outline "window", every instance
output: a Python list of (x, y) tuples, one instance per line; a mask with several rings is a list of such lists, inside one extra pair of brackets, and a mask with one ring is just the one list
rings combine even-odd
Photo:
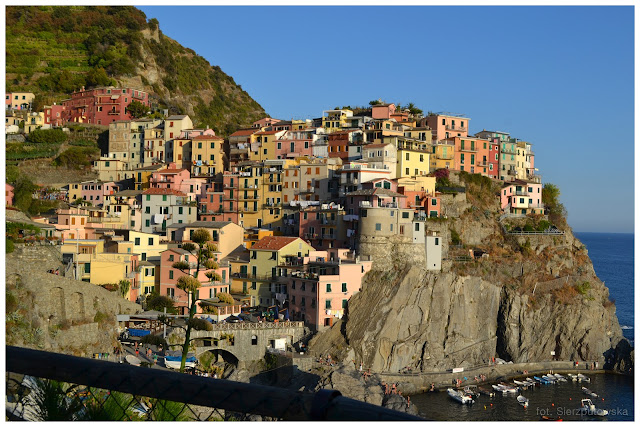
[(525, 199), (524, 198), (520, 198), (519, 202), (522, 203), (524, 203)]
[(405, 157), (406, 161), (409, 161), (410, 157), (410, 153), (406, 153)]
[(167, 201), (167, 196), (165, 195), (163, 195), (163, 201)]
[(461, 164), (464, 164), (464, 153), (461, 153), (461, 161), (460, 159)]
[(420, 223), (416, 222), (415, 225), (415, 231), (420, 231)]
[(178, 210), (178, 214), (183, 214), (183, 207), (179, 207)]
[(152, 246), (154, 244), (153, 242), (153, 238), (148, 238), (148, 245)]
[(431, 200), (431, 204), (432, 206), (436, 206), (437, 204), (437, 200), (436, 198), (432, 198)]
[(325, 307), (325, 309), (331, 309), (331, 300), (326, 300)]
[(138, 246), (140, 245), (140, 238), (135, 238), (135, 245)]
[(402, 212), (402, 218), (404, 219), (408, 219), (409, 217), (409, 212)]
[(343, 299), (342, 302), (342, 308), (344, 309), (348, 308), (347, 307), (348, 300), (347, 299)]
[(347, 283), (342, 283), (342, 292), (347, 292)]
[(331, 292), (331, 285), (332, 284), (328, 283), (326, 285), (326, 292), (329, 293)]
[(173, 271), (174, 270), (170, 270), (169, 273), (169, 279), (173, 279), (174, 278)]
[(146, 195), (146, 201), (150, 201), (150, 195)]
[(381, 223), (376, 223), (375, 229), (377, 230), (375, 231), (381, 231)]

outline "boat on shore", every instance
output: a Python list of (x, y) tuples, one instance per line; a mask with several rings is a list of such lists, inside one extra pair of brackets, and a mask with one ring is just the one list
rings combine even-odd
[(463, 388), (462, 391), (464, 394), (472, 398), (473, 399), (477, 399), (475, 398), (479, 397), (479, 392), (477, 386), (473, 385), (468, 385)]
[(140, 366), (141, 360), (137, 357), (133, 355), (126, 355), (125, 358), (126, 362), (134, 366)]
[(590, 399), (581, 399), (581, 406), (580, 410), (582, 414), (593, 416), (604, 416), (608, 415), (608, 410), (597, 408), (595, 406)]
[(520, 394), (517, 398), (517, 401), (525, 408), (527, 408), (529, 403), (529, 400), (525, 397), (521, 395)]
[[(172, 369), (180, 369), (182, 358), (181, 356), (165, 356), (165, 367)], [(196, 358), (192, 356), (186, 359), (185, 368), (194, 368), (196, 365)]]
[(570, 379), (574, 382), (578, 381), (578, 376), (574, 374), (567, 374)]
[(559, 374), (552, 374), (556, 379), (558, 381), (563, 382), (567, 382), (567, 379), (563, 376)]
[(472, 398), (466, 395), (461, 391), (455, 390), (451, 388), (448, 388), (447, 391), (448, 395), (454, 400), (462, 404), (471, 404), (474, 402)]

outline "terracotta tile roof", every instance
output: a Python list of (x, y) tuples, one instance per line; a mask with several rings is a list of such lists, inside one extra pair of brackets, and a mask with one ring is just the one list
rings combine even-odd
[(224, 140), (221, 137), (213, 135), (199, 135), (192, 138), (190, 139), (195, 140)]
[(299, 239), (299, 237), (272, 236), (271, 236), (264, 237), (252, 246), (250, 250), (267, 250), (276, 251), (281, 249), (293, 242)]
[(151, 188), (146, 190), (142, 193), (145, 195), (149, 194), (150, 195), (172, 195), (181, 196), (185, 197), (187, 195), (184, 193), (173, 189), (165, 188)]
[(158, 171), (159, 174), (177, 174), (187, 170), (188, 169), (166, 169)]
[(258, 128), (255, 128), (251, 129), (239, 130), (231, 134), (230, 136), (246, 136), (251, 135), (259, 131), (259, 129)]

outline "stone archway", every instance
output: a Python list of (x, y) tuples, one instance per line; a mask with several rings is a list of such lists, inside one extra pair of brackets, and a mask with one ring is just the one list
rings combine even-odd
[(213, 363), (218, 362), (225, 362), (233, 365), (237, 367), (239, 360), (233, 353), (227, 350), (223, 349), (215, 348), (217, 349), (210, 349), (203, 353), (211, 353), (213, 356)]
[(65, 300), (64, 295), (64, 290), (60, 287), (55, 287), (50, 290), (50, 296), (52, 311), (54, 313), (54, 317), (60, 321), (64, 321), (66, 318)]
[(84, 320), (85, 316), (84, 295), (79, 292), (74, 292), (71, 296), (68, 309), (70, 310), (69, 315), (70, 320)]

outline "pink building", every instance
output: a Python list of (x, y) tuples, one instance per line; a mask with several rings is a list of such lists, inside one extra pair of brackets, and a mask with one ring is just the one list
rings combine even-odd
[(312, 144), (314, 132), (313, 130), (290, 130), (276, 140), (276, 157), (280, 159), (291, 158), (302, 156), (312, 156), (313, 152)]
[(87, 230), (89, 223), (88, 221), (89, 215), (86, 209), (79, 207), (71, 207), (67, 209), (58, 209), (56, 212), (58, 216), (58, 222), (56, 226), (56, 230), (60, 235), (63, 240), (79, 238), (80, 239), (86, 239), (93, 238), (94, 236), (93, 230)]
[(381, 104), (372, 106), (372, 118), (377, 119), (390, 119), (395, 112), (396, 108), (395, 104), (391, 103), (392, 104)]
[(106, 197), (116, 194), (119, 190), (119, 186), (113, 182), (88, 181), (82, 183), (81, 194), (82, 199), (90, 203), (94, 206), (103, 205)]
[(441, 201), (439, 196), (437, 195), (441, 193), (431, 194), (422, 190), (421, 191), (407, 190), (403, 186), (398, 188), (399, 193), (407, 196), (407, 207), (415, 209), (415, 212), (427, 217), (441, 217)]
[(363, 189), (352, 192), (346, 194), (346, 209), (349, 215), (354, 215), (359, 216), (361, 207), (369, 208), (372, 207), (384, 207), (405, 209), (409, 207), (406, 195), (397, 192), (397, 181), (386, 179), (377, 179), (362, 184)]
[(14, 194), (13, 189), (14, 191), (14, 187), (7, 183), (6, 182), (5, 197), (6, 206), (12, 206), (13, 204), (13, 200)]
[(131, 120), (132, 118), (126, 109), (134, 100), (150, 107), (150, 98), (147, 92), (130, 88), (101, 87), (87, 90), (82, 87), (80, 91), (72, 93), (71, 98), (61, 102), (64, 108), (64, 118), (65, 122), (69, 122), (88, 123), (106, 125), (119, 120)]
[(501, 207), (505, 213), (522, 215), (531, 214), (544, 214), (544, 206), (541, 200), (542, 196), (542, 184), (534, 182), (515, 179), (502, 187), (500, 195), (501, 199)]
[(490, 142), (490, 148), (488, 160), (489, 165), (488, 172), (489, 177), (495, 179), (499, 179), (499, 164), (500, 146), (500, 142), (496, 139)]
[(465, 137), (468, 135), (468, 128), (469, 118), (464, 117), (461, 115), (457, 115), (442, 113), (435, 113), (437, 114), (430, 115), (426, 117), (426, 124), (432, 129), (433, 139), (435, 141), (440, 141), (440, 140), (456, 136)]
[(186, 169), (179, 169), (175, 167), (175, 163), (170, 163), (168, 169), (161, 170), (153, 172), (150, 181), (150, 188), (160, 188), (171, 189), (177, 191), (181, 191), (183, 181), (190, 179), (190, 172)]
[(44, 124), (49, 124), (54, 127), (59, 127), (63, 126), (64, 121), (64, 117), (65, 107), (62, 105), (57, 105), (55, 104), (51, 106), (44, 106)]
[[(189, 252), (179, 248), (174, 248), (162, 252), (160, 256), (161, 260), (160, 269), (160, 295), (167, 296), (171, 298), (181, 314), (186, 314), (188, 303), (188, 297), (187, 293), (177, 287), (177, 281), (181, 277), (187, 274), (183, 271), (173, 268), (174, 262), (184, 261), (188, 262), (190, 266), (189, 274), (193, 276), (197, 270), (196, 257)], [(198, 294), (197, 298), (204, 299), (215, 298), (218, 293), (223, 292), (230, 292), (231, 283), (225, 282), (213, 281), (207, 277), (206, 273), (212, 272), (216, 273), (221, 277), (230, 277), (229, 265), (221, 266), (215, 270), (202, 270), (199, 272), (198, 279), (202, 285), (198, 290)], [(198, 305), (197, 312), (202, 314), (202, 310)]]
[(266, 126), (270, 126), (277, 123), (281, 121), (281, 120), (273, 118), (268, 117), (264, 117), (266, 118), (260, 119), (252, 123), (252, 127), (257, 128), (261, 128)]
[(348, 302), (352, 295), (360, 291), (363, 276), (370, 270), (372, 265), (372, 261), (362, 261), (347, 249), (330, 249), (326, 251), (311, 251), (307, 257), (287, 257), (282, 269), (284, 273), (284, 279), (287, 284), (290, 312), (293, 320), (304, 320), (309, 327), (318, 330), (329, 327), (344, 315)]
[(315, 248), (319, 250), (326, 250), (332, 248), (343, 248), (347, 247), (346, 228), (344, 221), (344, 209), (340, 206), (330, 206), (326, 205), (312, 206), (305, 208), (301, 208), (299, 214), (299, 237), (309, 242)]

